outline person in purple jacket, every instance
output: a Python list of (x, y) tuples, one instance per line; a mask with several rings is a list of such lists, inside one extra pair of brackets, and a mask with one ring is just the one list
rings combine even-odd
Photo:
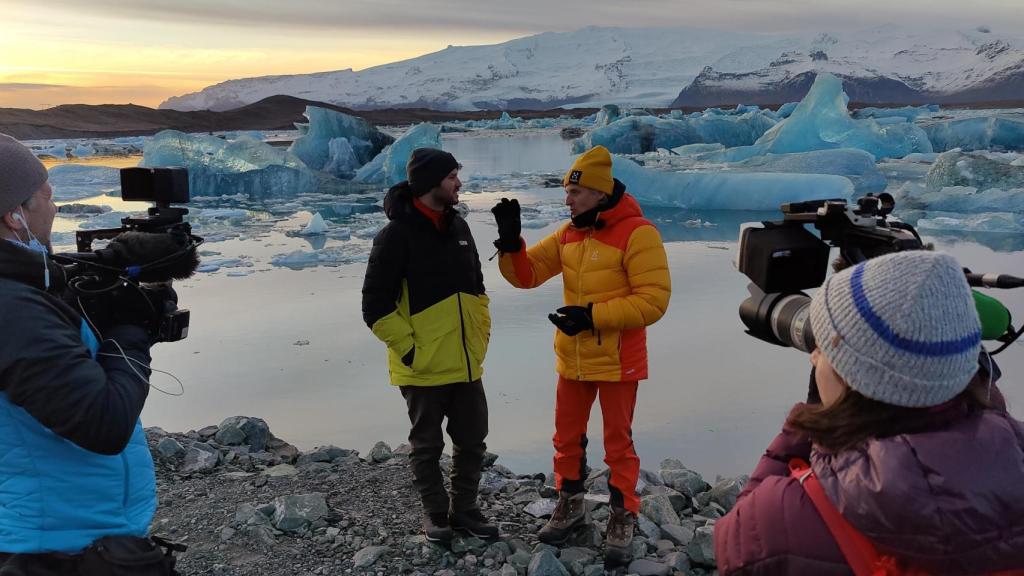
[(1024, 568), (1024, 424), (1010, 417), (983, 358), (979, 369), (980, 323), (961, 267), (947, 254), (911, 250), (875, 258), (831, 276), (813, 297), (809, 314), (818, 348), (810, 355), (822, 404), (796, 404), (780, 433), (768, 447), (732, 510), (714, 525), (714, 546), (719, 575), (791, 574), (844, 575), (852, 573), (837, 543), (799, 481), (790, 477), (789, 461), (794, 458), (808, 460), (829, 501), (855, 529), (869, 539), (879, 551), (904, 565), (936, 574), (980, 574)]

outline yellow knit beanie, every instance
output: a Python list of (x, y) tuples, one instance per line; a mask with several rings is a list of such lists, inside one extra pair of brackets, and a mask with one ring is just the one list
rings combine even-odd
[(612, 159), (608, 150), (604, 147), (599, 145), (592, 148), (578, 157), (563, 178), (563, 186), (574, 184), (600, 191), (608, 195), (612, 194), (614, 187), (612, 172)]

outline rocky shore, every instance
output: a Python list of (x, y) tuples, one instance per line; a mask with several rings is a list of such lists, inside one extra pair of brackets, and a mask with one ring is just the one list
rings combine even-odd
[[(351, 574), (438, 576), (475, 575), (490, 576), (715, 575), (712, 541), (712, 526), (733, 504), (746, 478), (719, 479), (712, 485), (674, 459), (663, 460), (657, 472), (642, 470), (639, 489), (643, 499), (633, 547), (633, 561), (627, 566), (605, 568), (602, 558), (602, 539), (608, 515), (608, 470), (592, 470), (586, 482), (594, 525), (577, 533), (566, 545), (558, 548), (539, 543), (535, 535), (554, 509), (556, 495), (551, 474), (517, 474), (499, 464), (497, 455), (487, 455), (480, 491), (481, 510), (499, 524), (503, 536), (494, 543), (457, 535), (449, 549), (426, 542), (420, 530), (420, 504), (411, 483), (406, 444), (392, 449), (381, 441), (364, 452), (327, 445), (305, 452), (274, 436), (262, 418), (236, 416), (194, 432), (169, 433), (155, 427), (145, 430), (156, 463), (159, 504), (151, 532), (186, 544), (189, 550), (179, 555), (179, 569), (186, 575), (318, 575)], [(441, 466), (451, 466), (446, 454)]]

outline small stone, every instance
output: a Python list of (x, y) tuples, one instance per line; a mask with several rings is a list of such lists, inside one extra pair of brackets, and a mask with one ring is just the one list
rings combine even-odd
[(366, 456), (366, 460), (372, 463), (380, 463), (392, 459), (392, 452), (390, 447), (387, 443), (380, 441), (375, 444), (370, 450)]
[(657, 525), (672, 524), (679, 524), (680, 520), (672, 505), (671, 501), (667, 495), (654, 495), (642, 497), (640, 511)]
[(550, 550), (543, 550), (534, 554), (529, 564), (527, 571), (527, 576), (570, 576), (569, 572), (564, 567)]
[(206, 444), (197, 442), (191, 446), (185, 454), (184, 462), (180, 470), (183, 473), (188, 474), (200, 472), (208, 472), (216, 467), (220, 459), (220, 453), (216, 449), (211, 447)]
[(218, 433), (225, 428), (234, 427), (238, 428), (245, 436), (244, 443), (250, 446), (253, 452), (259, 452), (264, 450), (270, 434), (269, 428), (265, 421), (259, 418), (240, 416), (234, 416), (225, 419), (219, 426)]
[(536, 518), (546, 518), (551, 516), (556, 506), (557, 501), (552, 499), (540, 499), (529, 504), (524, 508), (524, 512)]
[(326, 516), (329, 512), (324, 495), (320, 493), (301, 495), (289, 495), (276, 498), (274, 503), (275, 509), (273, 516), (273, 523), (276, 528), (283, 531), (296, 532), (308, 527), (311, 523)]
[(748, 479), (744, 476), (739, 478), (727, 479), (717, 482), (710, 492), (711, 501), (718, 504), (726, 511), (732, 509), (740, 492)]
[(202, 438), (207, 439), (213, 437), (218, 432), (219, 427), (214, 425), (210, 425), (202, 428), (198, 431), (198, 435)]
[(669, 525), (662, 525), (661, 528), (663, 535), (676, 544), (676, 545), (686, 547), (693, 538), (696, 526), (692, 524), (688, 526), (684, 525)]
[(655, 542), (656, 552), (660, 557), (671, 551), (675, 549), (675, 544), (673, 541), (665, 539), (660, 539)]
[(220, 536), (220, 542), (227, 542), (235, 535), (236, 531), (235, 529), (226, 526), (221, 529)]
[(272, 530), (269, 526), (261, 524), (250, 526), (244, 530), (250, 540), (255, 543), (262, 546), (273, 546), (277, 544), (276, 539)]
[(267, 469), (262, 473), (269, 477), (283, 477), (298, 475), (298, 469), (291, 465), (287, 464), (281, 464)]
[(354, 566), (357, 568), (365, 568), (373, 565), (379, 558), (390, 550), (390, 548), (386, 546), (368, 546), (360, 550), (354, 555), (353, 560)]
[(243, 444), (246, 438), (245, 433), (237, 426), (233, 424), (228, 424), (230, 425), (221, 426), (214, 437), (217, 443), (227, 446), (237, 446)]
[(163, 458), (173, 458), (181, 455), (185, 453), (184, 447), (176, 440), (169, 436), (165, 436), (156, 444), (156, 450)]
[(532, 559), (532, 555), (530, 552), (523, 550), (517, 550), (506, 559), (514, 566), (521, 569), (526, 569), (529, 565)]
[(709, 486), (698, 473), (685, 469), (662, 469), (661, 474), (664, 484), (691, 498), (707, 490)]
[(683, 552), (674, 552), (664, 557), (664, 563), (671, 569), (686, 575), (690, 575), (690, 563), (687, 555)]
[(668, 576), (670, 573), (670, 568), (663, 564), (645, 559), (635, 559), (629, 565), (627, 571), (631, 574), (635, 574), (638, 576)]
[(687, 547), (687, 554), (693, 563), (706, 566), (715, 566), (716, 564), (714, 553), (713, 538), (713, 526), (700, 526), (695, 531), (694, 538), (690, 541)]
[(644, 515), (642, 514), (637, 517), (637, 523), (641, 533), (650, 540), (656, 540), (661, 538), (661, 530), (655, 523)]
[(500, 572), (500, 576), (517, 576), (518, 573), (515, 567), (508, 563), (505, 563), (502, 567)]

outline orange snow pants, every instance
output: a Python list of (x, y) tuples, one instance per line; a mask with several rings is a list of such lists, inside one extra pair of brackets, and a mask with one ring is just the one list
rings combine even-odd
[(635, 491), (641, 463), (634, 449), (631, 430), (639, 382), (595, 382), (571, 380), (560, 376), (557, 385), (555, 414), (554, 463), (556, 486), (559, 490), (574, 493), (583, 491), (586, 469), (587, 427), (592, 405), (596, 397), (600, 398), (601, 411), (603, 415), (605, 459), (611, 473), (609, 483), (611, 505), (623, 507), (635, 514), (639, 512), (640, 501)]

